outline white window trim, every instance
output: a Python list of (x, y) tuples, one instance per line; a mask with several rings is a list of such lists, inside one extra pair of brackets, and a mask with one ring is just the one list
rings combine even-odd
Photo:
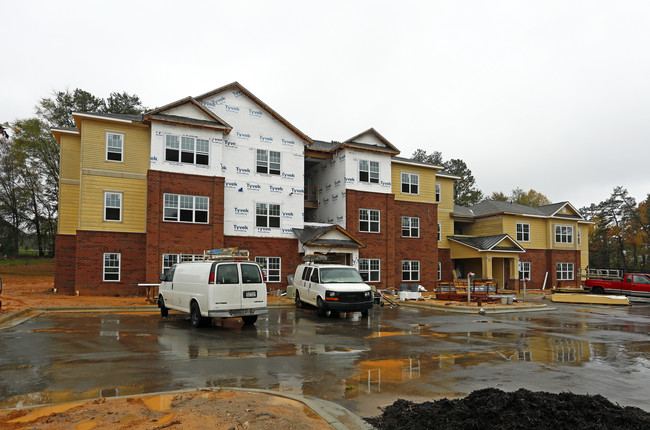
[[(103, 253), (102, 262), (103, 267), (103, 271), (102, 278), (103, 282), (120, 282), (121, 278), (121, 253), (117, 253), (113, 252), (111, 253)], [(109, 280), (106, 279), (106, 267), (107, 269), (106, 262), (106, 256), (108, 255), (117, 255), (117, 280), (113, 279)]]
[[(381, 282), (381, 259), (365, 258), (359, 258), (359, 273), (368, 273), (368, 280), (363, 282), (368, 282), (372, 283)], [(368, 265), (368, 270), (361, 270), (361, 261), (367, 261)], [(371, 273), (373, 273), (376, 272), (378, 276), (378, 280), (371, 280)], [(372, 266), (372, 262), (375, 261), (378, 263), (378, 269), (373, 271)]]
[[(359, 231), (365, 233), (370, 233), (377, 234), (381, 233), (381, 211), (376, 209), (370, 209), (360, 208), (359, 211)], [(368, 226), (368, 230), (361, 230), (361, 211), (367, 211), (368, 215), (368, 220), (367, 218)], [(375, 211), (378, 213), (378, 217), (377, 221), (371, 221), (371, 219), (370, 215), (371, 211)], [(371, 223), (377, 223), (378, 227), (377, 231), (371, 231), (370, 228)]]
[[(254, 216), (255, 216), (254, 224), (256, 228), (282, 228), (282, 205), (277, 203), (263, 202), (255, 202), (255, 212)], [(266, 205), (267, 215), (266, 213), (267, 226), (257, 225), (257, 219), (258, 216), (257, 211), (257, 205)], [(278, 218), (278, 227), (270, 227), (270, 217), (271, 219), (270, 209), (271, 205), (279, 206), (279, 213), (277, 216), (273, 216), (273, 218)]]
[(441, 226), (442, 228), (441, 222), (438, 222), (437, 225), (437, 240), (439, 243), (442, 239)]
[(576, 229), (577, 237), (577, 245), (580, 246), (581, 246), (581, 230), (579, 227)]
[[(554, 232), (554, 242), (562, 244), (574, 244), (574, 228), (572, 225), (568, 225), (556, 224)], [(558, 241), (558, 229), (560, 229), (560, 239), (565, 237), (569, 238), (569, 231), (570, 233), (570, 240), (565, 241), (563, 240)], [(562, 228), (567, 229), (566, 233), (562, 233)]]
[[(520, 262), (521, 268), (521, 270), (519, 270), (520, 274), (519, 275), (519, 279), (523, 279), (522, 274), (523, 273), (527, 272), (528, 273), (527, 280), (530, 280), (532, 276), (532, 266), (530, 262)], [(523, 270), (524, 266), (528, 266), (528, 270)]]
[[(380, 180), (380, 176), (381, 170), (379, 161), (369, 160), (359, 160), (358, 165), (358, 174), (359, 182), (362, 183), (372, 184), (374, 183), (379, 184)], [(377, 180), (375, 181), (372, 180), (371, 169), (371, 163), (377, 163)], [(365, 181), (361, 179), (361, 172), (368, 172), (368, 179), (369, 180)], [(368, 170), (362, 170), (361, 165), (362, 161), (368, 163)]]
[[(401, 217), (402, 221), (402, 237), (407, 238), (419, 238), (420, 236), (420, 221), (419, 217), (403, 216)], [(411, 232), (413, 228), (412, 225), (412, 220), (416, 218), (418, 224), (417, 229), (417, 235), (415, 236), (411, 235)], [(408, 227), (409, 233), (409, 235), (404, 236), (404, 220), (408, 218), (409, 229)]]
[[(574, 280), (574, 263), (556, 263), (556, 272), (557, 280), (570, 281)], [(569, 275), (571, 277), (566, 278), (565, 275)], [(566, 265), (566, 268), (562, 267), (562, 265)]]
[(438, 203), (441, 201), (441, 185), (440, 183), (436, 183), (435, 186), (435, 202)]
[[(207, 196), (198, 196), (186, 195), (171, 193), (163, 193), (163, 200), (162, 204), (163, 208), (163, 222), (170, 222), (190, 224), (200, 224), (204, 225), (210, 223), (210, 198)], [(179, 218), (181, 218), (181, 197), (192, 197), (192, 217), (194, 221), (196, 218), (196, 201), (198, 197), (207, 198), (207, 207), (205, 210), (207, 213), (206, 220), (205, 222), (193, 221), (183, 221)], [(175, 220), (169, 219), (165, 219), (166, 200), (165, 197), (167, 196), (177, 196), (177, 219)], [(190, 209), (184, 208), (182, 210), (188, 210)], [(198, 209), (199, 211), (203, 211), (203, 209)]]
[[(419, 260), (402, 260), (401, 263), (401, 274), (402, 282), (418, 282), (420, 281), (421, 269), (421, 265)], [(417, 279), (404, 280), (404, 263), (409, 263), (409, 268), (408, 272), (412, 274), (416, 272), (412, 269), (413, 264), (411, 263), (417, 263)]]
[[(282, 154), (280, 151), (276, 151), (261, 149), (257, 149), (255, 153), (256, 164), (255, 165), (255, 172), (260, 175), (281, 176), (282, 172)], [(280, 156), (280, 160), (278, 169), (278, 173), (271, 173), (271, 162), (270, 158), (272, 152), (276, 153)], [(256, 168), (261, 167), (260, 162), (265, 163), (265, 167), (268, 172), (258, 172)], [(260, 160), (258, 156), (260, 152), (266, 153), (266, 161)]]
[[(402, 171), (401, 173), (400, 171), (400, 191), (402, 194), (419, 195), (420, 186), (419, 175), (418, 173), (410, 172), (406, 171)], [(417, 185), (417, 192), (415, 193), (411, 192), (411, 186), (413, 185)], [(410, 187), (408, 192), (404, 192), (403, 189), (404, 184), (406, 184)], [(407, 181), (409, 182), (404, 182), (403, 174), (404, 175), (408, 175), (409, 180)], [(417, 184), (413, 184), (412, 181), (412, 177), (416, 177), (417, 179)]]
[[(530, 223), (518, 222), (516, 224), (516, 237), (518, 242), (530, 242), (530, 237), (531, 233), (530, 228)], [(521, 241), (519, 238), (520, 231), (519, 233), (518, 226), (522, 225), (522, 232), (521, 230), (522, 237)], [(528, 226), (528, 228), (527, 232), (524, 231), (523, 226)], [(524, 238), (527, 234), (528, 238), (529, 239), (524, 239)]]
[(438, 281), (442, 281), (442, 265), (440, 261), (439, 261), (437, 265), (437, 279)]
[[(123, 163), (125, 158), (124, 149), (125, 134), (121, 132), (106, 131), (105, 160), (111, 162)], [(109, 151), (109, 135), (114, 135), (121, 136), (121, 145), (120, 154), (121, 160), (112, 160), (108, 158), (109, 152), (116, 152), (114, 151)]]
[[(123, 214), (123, 191), (113, 191), (105, 190), (103, 198), (103, 221), (108, 222), (122, 222)], [(111, 206), (107, 206), (106, 197), (107, 199), (107, 194), (115, 194), (119, 195), (119, 207)], [(115, 220), (106, 218), (106, 208), (119, 208), (119, 219)]]
[[(211, 147), (209, 139), (195, 136), (180, 135), (172, 134), (165, 134), (163, 145), (164, 154), (162, 159), (166, 162), (170, 163), (191, 165), (203, 168), (209, 168), (211, 161)], [(176, 137), (178, 140), (178, 149), (170, 148), (178, 151), (178, 161), (170, 160), (167, 159), (167, 136)], [(183, 145), (183, 138), (188, 139), (192, 139), (194, 142), (192, 153), (194, 154), (194, 162), (186, 162), (182, 161)], [(197, 140), (207, 141), (208, 147), (208, 151), (198, 151), (197, 146)], [(196, 162), (198, 154), (202, 154), (207, 155), (207, 164), (198, 163)], [(186, 150), (185, 152), (191, 152)]]
[[(259, 264), (264, 276), (267, 283), (278, 283), (282, 282), (282, 264), (281, 257), (263, 256), (256, 256), (254, 261)], [(269, 258), (278, 259), (279, 262), (277, 280), (271, 280), (268, 272)]]

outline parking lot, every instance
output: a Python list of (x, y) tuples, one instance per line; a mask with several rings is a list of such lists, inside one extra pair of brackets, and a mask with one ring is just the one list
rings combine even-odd
[(377, 406), (389, 404), (398, 398), (420, 401), (443, 397), (461, 397), (480, 388), (494, 387), (509, 391), (521, 388), (554, 392), (569, 391), (580, 394), (600, 394), (621, 405), (648, 408), (650, 369), (650, 304), (644, 302), (621, 308), (559, 304), (554, 311), (489, 315), (443, 313), (435, 310), (406, 308), (374, 308), (367, 319), (357, 316), (319, 318), (313, 309), (277, 309), (260, 318), (254, 327), (242, 327), (238, 320), (226, 320), (220, 325), (194, 330), (185, 315), (172, 313), (165, 319), (153, 313), (47, 313), (0, 333), (0, 408), (200, 387), (246, 387), (312, 395), (341, 404), (361, 416), (378, 415)]

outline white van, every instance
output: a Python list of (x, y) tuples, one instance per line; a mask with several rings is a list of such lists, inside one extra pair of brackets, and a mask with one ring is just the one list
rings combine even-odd
[(168, 316), (168, 309), (189, 313), (192, 325), (197, 328), (205, 323), (211, 317), (232, 318), (241, 317), (245, 324), (254, 324), (259, 315), (268, 313), (266, 287), (260, 267), (257, 263), (250, 261), (240, 261), (226, 260), (219, 261), (182, 262), (173, 266), (166, 272), (160, 276), (161, 284), (159, 288), (158, 305), (163, 317)]
[(370, 286), (364, 283), (359, 273), (354, 267), (335, 264), (323, 264), (312, 263), (308, 264), (300, 264), (296, 270), (294, 279), (296, 307), (300, 307), (304, 303), (317, 307), (319, 316), (325, 316), (328, 311), (349, 312), (361, 312), (365, 318), (368, 314), (368, 310), (373, 307), (373, 294)]

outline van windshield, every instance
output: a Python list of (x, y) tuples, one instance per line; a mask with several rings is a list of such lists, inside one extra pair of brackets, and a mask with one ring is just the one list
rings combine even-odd
[(321, 283), (362, 283), (363, 281), (360, 275), (356, 269), (351, 267), (349, 268), (321, 268)]

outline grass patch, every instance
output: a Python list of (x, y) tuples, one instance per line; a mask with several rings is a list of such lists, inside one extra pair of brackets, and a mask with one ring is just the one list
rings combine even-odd
[(54, 258), (19, 258), (15, 259), (0, 260), (0, 276), (4, 275), (25, 276), (23, 277), (38, 276), (54, 276)]

